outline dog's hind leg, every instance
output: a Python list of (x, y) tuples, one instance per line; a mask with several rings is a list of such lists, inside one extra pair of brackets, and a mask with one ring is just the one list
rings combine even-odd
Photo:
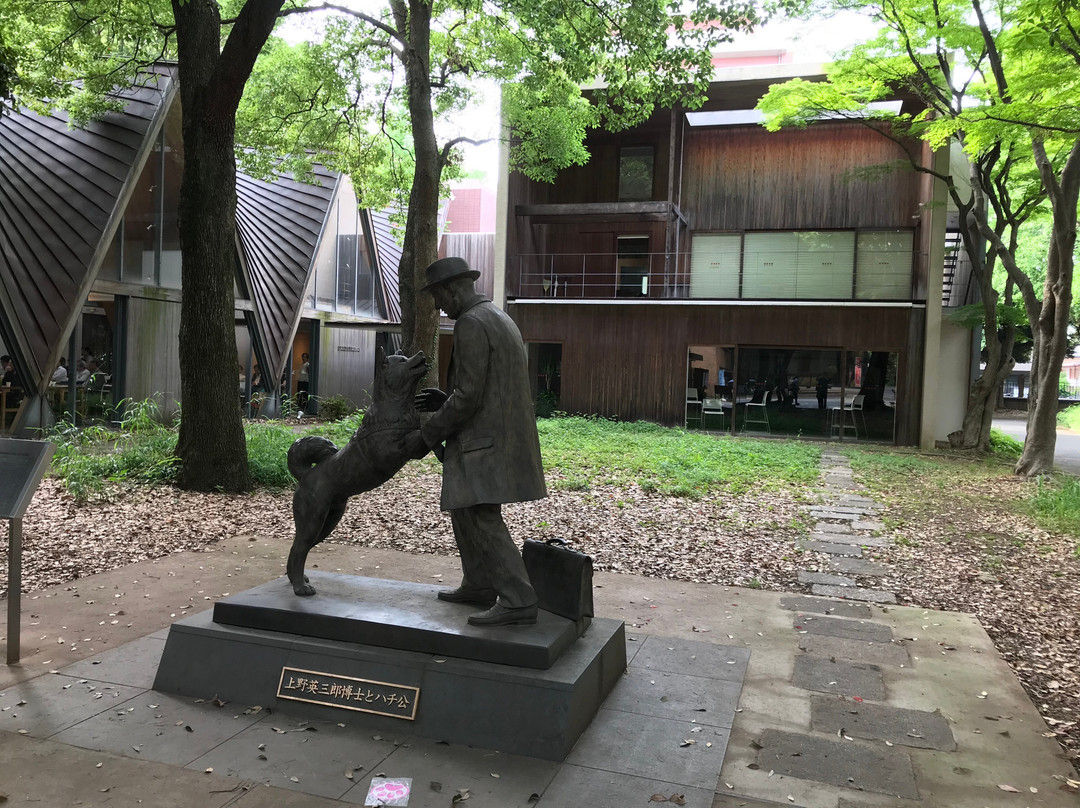
[(322, 526), (315, 543), (323, 542), (335, 528), (339, 522), (347, 506), (347, 499), (339, 502), (335, 502), (331, 503)]

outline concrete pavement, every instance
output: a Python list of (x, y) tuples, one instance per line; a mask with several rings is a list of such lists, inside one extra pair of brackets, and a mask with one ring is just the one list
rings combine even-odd
[[(244, 713), (248, 707), (167, 698), (148, 690), (170, 621), (210, 606), (215, 599), (282, 575), (287, 541), (241, 536), (198, 553), (180, 553), (25, 596), (23, 663), (0, 670), (0, 791), (11, 804), (133, 806), (324, 806), (361, 803), (371, 775), (414, 777), (413, 806), (447, 806), (467, 788), (470, 806), (648, 806), (652, 795), (682, 794), (688, 806), (790, 805), (818, 808), (865, 806), (1076, 806), (1077, 797), (1059, 788), (1075, 773), (1049, 738), (1041, 718), (973, 616), (602, 573), (596, 576), (597, 613), (627, 622), (629, 671), (567, 762), (560, 764), (435, 743), (407, 735), (374, 738), (356, 713), (314, 732), (282, 710), (270, 716)], [(457, 560), (323, 544), (311, 556), (312, 567), (420, 582), (457, 581)], [(698, 659), (722, 659), (749, 651), (741, 692), (732, 696), (730, 679), (711, 678), (723, 662), (693, 668)], [(701, 720), (705, 703), (734, 715), (729, 728)], [(690, 699), (667, 680), (676, 675), (698, 688)]]

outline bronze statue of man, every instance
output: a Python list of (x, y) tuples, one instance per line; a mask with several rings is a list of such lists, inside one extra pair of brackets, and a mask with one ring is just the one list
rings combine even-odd
[(490, 607), (467, 618), (470, 624), (480, 626), (524, 625), (536, 623), (537, 599), (518, 548), (512, 539), (501, 514), (501, 504), (541, 499), (547, 496), (528, 374), (527, 354), (518, 329), (509, 316), (473, 288), (479, 273), (458, 257), (435, 261), (426, 270), (427, 285), (421, 290), (430, 292), (438, 308), (456, 321), (447, 382), (449, 393), (426, 387), (416, 398), (418, 408), (433, 413), (423, 426), (406, 437), (406, 449), (413, 457), (421, 457), (433, 448), (443, 461), (442, 510), (449, 511), (464, 573), (460, 587), (437, 594), (444, 601), (471, 603)]

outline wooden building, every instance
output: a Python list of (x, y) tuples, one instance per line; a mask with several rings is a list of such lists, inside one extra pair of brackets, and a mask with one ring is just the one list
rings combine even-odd
[[(44, 116), (25, 109), (0, 117), (0, 353), (12, 356), (22, 388), (17, 407), (5, 406), (17, 396), (6, 394), (2, 430), (21, 432), (68, 412), (110, 417), (122, 400), (156, 398), (167, 415), (181, 399), (177, 344), (182, 273), (176, 216), (183, 161), (179, 100), (174, 66), (162, 65), (144, 74), (139, 85), (116, 92), (121, 109), (83, 128), (73, 128), (63, 112)], [(312, 184), (281, 176), (271, 183), (238, 173), (237, 248), (235, 295), (239, 405), (250, 406), (260, 379), (264, 394), (255, 396), (260, 415), (275, 412), (278, 392), (294, 393), (302, 353), (311, 354), (311, 392), (315, 395), (345, 395), (360, 405), (373, 380), (375, 343), (400, 322), (396, 276), (399, 253), (386, 214), (359, 210), (348, 179), (317, 167)], [(74, 373), (79, 358), (94, 359), (108, 382), (99, 390), (50, 383), (62, 357)]]
[[(781, 64), (719, 70), (703, 109), (659, 111), (638, 128), (617, 133), (593, 132), (588, 137), (589, 163), (564, 170), (550, 186), (504, 170), (501, 189), (506, 227), (496, 258), (504, 264), (506, 306), (529, 346), (538, 396), (554, 400), (559, 410), (701, 428), (885, 441), (906, 444), (930, 443), (958, 427), (963, 409), (938, 398), (966, 393), (971, 334), (941, 322), (946, 212), (944, 188), (905, 165), (905, 151), (866, 120), (824, 120), (802, 129), (765, 131), (754, 107), (769, 85), (794, 76), (821, 79), (821, 71)], [(924, 166), (943, 158), (918, 142), (910, 144)], [(947, 388), (937, 382), (945, 375), (964, 382)]]

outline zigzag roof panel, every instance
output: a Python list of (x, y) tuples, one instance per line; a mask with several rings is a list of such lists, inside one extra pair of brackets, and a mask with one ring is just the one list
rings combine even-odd
[(66, 114), (40, 115), (28, 109), (0, 117), (0, 282), (5, 292), (0, 300), (17, 342), (25, 347), (24, 358), (36, 380), (48, 371), (49, 356), (79, 309), (94, 255), (102, 241), (107, 224), (133, 172), (143, 144), (172, 81), (172, 68), (164, 67), (146, 77), (146, 84), (115, 93), (124, 107), (81, 129), (69, 128)]
[(276, 374), (280, 374), (303, 302), (303, 297), (319, 238), (338, 178), (337, 174), (315, 165), (314, 172), (317, 184), (302, 183), (284, 175), (271, 183), (237, 172), (237, 227), (250, 275), (251, 295), (265, 344), (266, 359)]

